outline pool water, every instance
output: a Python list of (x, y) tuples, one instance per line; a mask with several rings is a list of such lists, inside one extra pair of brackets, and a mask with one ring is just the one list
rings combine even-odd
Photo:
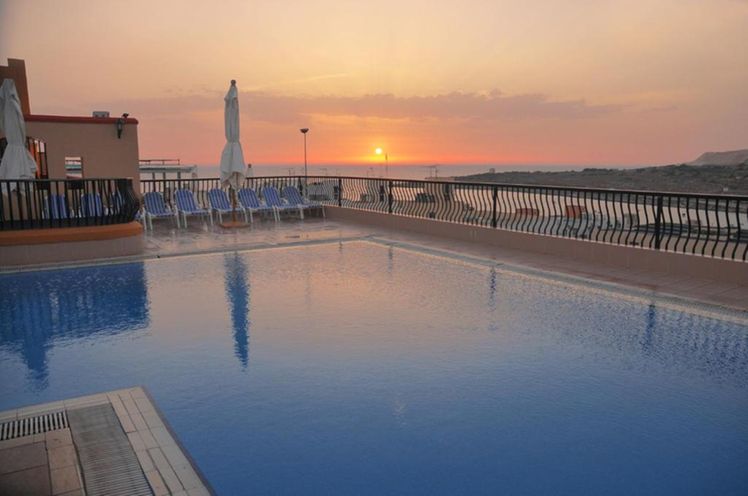
[(721, 494), (748, 494), (748, 326), (742, 320), (692, 312), (671, 305), (504, 271), (499, 268), (364, 241), (174, 258), (126, 264), (0, 275), (0, 410), (136, 385), (145, 385), (186, 448), (218, 494)]

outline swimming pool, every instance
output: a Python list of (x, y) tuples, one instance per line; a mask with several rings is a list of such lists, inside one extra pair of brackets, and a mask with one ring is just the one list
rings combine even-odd
[(747, 494), (748, 486), (748, 327), (743, 320), (683, 309), (673, 305), (503, 270), (496, 266), (363, 241), (172, 258), (133, 263), (0, 275), (0, 410), (135, 385), (146, 386), (183, 443), (218, 494)]

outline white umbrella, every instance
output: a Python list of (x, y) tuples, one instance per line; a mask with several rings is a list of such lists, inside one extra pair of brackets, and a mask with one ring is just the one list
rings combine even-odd
[(240, 188), (245, 178), (246, 167), (240, 142), (239, 108), (238, 97), (238, 90), (236, 86), (236, 81), (232, 79), (230, 87), (225, 97), (225, 133), (227, 142), (223, 149), (220, 165), (220, 176), (221, 182), (224, 187), (229, 186), (235, 190)]
[(19, 98), (13, 80), (5, 78), (0, 89), (0, 130), (5, 134), (7, 145), (0, 166), (0, 179), (12, 180), (31, 179), (35, 178), (36, 166), (35, 161), (26, 147), (26, 135), (25, 124)]

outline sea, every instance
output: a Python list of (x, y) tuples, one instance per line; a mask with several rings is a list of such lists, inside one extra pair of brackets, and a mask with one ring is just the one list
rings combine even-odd
[[(459, 176), (492, 172), (527, 171), (562, 171), (581, 170), (588, 167), (597, 167), (588, 165), (511, 164), (491, 165), (484, 164), (434, 165), (390, 165), (387, 169), (383, 166), (326, 164), (308, 164), (308, 175), (313, 176), (385, 177), (400, 179), (425, 179), (448, 178)], [(252, 165), (253, 176), (291, 176), (304, 174), (304, 166), (296, 164), (275, 164), (271, 165)], [(215, 164), (198, 165), (198, 177), (203, 178), (219, 177), (219, 166)], [(599, 165), (598, 167), (616, 167)]]

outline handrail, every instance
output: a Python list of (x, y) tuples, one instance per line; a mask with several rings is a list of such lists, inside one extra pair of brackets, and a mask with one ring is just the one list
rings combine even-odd
[[(530, 233), (734, 260), (746, 261), (748, 257), (748, 196), (685, 193), (474, 182), (461, 182), (339, 176), (267, 176), (247, 179), (245, 185), (260, 191), (263, 186), (272, 185), (280, 190), (289, 185), (297, 187), (308, 200), (327, 205)], [(191, 189), (203, 205), (207, 204), (207, 190), (222, 187), (218, 178), (141, 179), (142, 192), (159, 191), (169, 203), (176, 188)]]
[(134, 221), (140, 209), (140, 201), (133, 188), (133, 180), (129, 178), (97, 178), (90, 179), (0, 180), (0, 231), (93, 226), (128, 223)]

